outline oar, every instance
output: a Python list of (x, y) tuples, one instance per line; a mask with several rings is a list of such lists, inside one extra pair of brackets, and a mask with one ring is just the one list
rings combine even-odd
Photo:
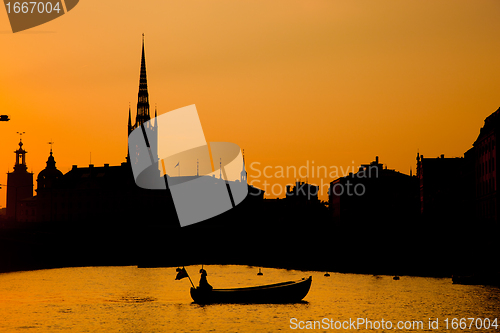
[(186, 271), (186, 275), (187, 274), (190, 281), (193, 287), (194, 289), (195, 287), (188, 273), (187, 272), (187, 271), (183, 265), (183, 269)]

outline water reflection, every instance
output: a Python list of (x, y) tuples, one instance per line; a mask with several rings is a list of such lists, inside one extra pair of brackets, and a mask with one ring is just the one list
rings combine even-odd
[[(377, 276), (331, 273), (331, 277), (325, 277), (323, 272), (305, 272), (265, 268), (264, 276), (256, 276), (256, 267), (205, 265), (210, 283), (216, 288), (228, 288), (252, 286), (300, 279), (312, 275), (313, 281), (310, 291), (303, 302), (291, 304), (225, 304), (199, 305), (192, 302), (189, 294), (190, 282), (186, 279), (175, 282), (176, 268), (96, 267), (72, 268), (0, 274), (0, 331), (12, 332), (23, 331), (48, 332), (68, 331), (75, 332), (103, 331), (108, 332), (203, 332), (212, 330), (225, 332), (290, 331), (290, 321), (293, 317), (301, 321), (320, 321), (324, 318), (342, 321), (359, 318), (375, 321), (383, 319), (393, 321), (422, 321), (427, 324), (430, 319), (439, 318), (441, 324), (445, 318), (495, 318), (499, 316), (500, 289), (495, 287), (455, 285), (448, 279), (427, 278), (402, 276), (399, 281), (392, 280), (392, 276)], [(199, 266), (186, 266), (193, 281), (197, 285)], [(447, 330), (441, 325), (435, 332)]]

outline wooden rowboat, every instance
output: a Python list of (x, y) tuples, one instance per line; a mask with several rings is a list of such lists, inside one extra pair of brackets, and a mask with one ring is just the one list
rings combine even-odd
[(309, 278), (296, 281), (291, 281), (267, 285), (253, 287), (226, 289), (215, 289), (209, 290), (197, 288), (191, 288), (190, 292), (191, 296), (195, 303), (201, 304), (218, 303), (291, 303), (300, 301), (308, 294), (312, 280), (312, 275)]

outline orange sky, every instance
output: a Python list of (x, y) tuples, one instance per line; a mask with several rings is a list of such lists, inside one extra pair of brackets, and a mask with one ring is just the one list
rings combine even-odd
[[(129, 101), (135, 113), (138, 90), (142, 32), (146, 37), (146, 55), (151, 111), (157, 103), (159, 114), (196, 103), (207, 141), (230, 141), (244, 148), (247, 164), (259, 161), (261, 170), (266, 166), (302, 166), (308, 163), (323, 166), (351, 166), (372, 161), (376, 155), (390, 168), (407, 173), (415, 164), (417, 150), (426, 156), (461, 156), (473, 143), (485, 118), (499, 107), (500, 55), (500, 2), (496, 0), (178, 0), (170, 1), (82, 0), (72, 11), (57, 19), (24, 32), (12, 34), (5, 9), (0, 8), (0, 114), (8, 114), (12, 121), (0, 123), (0, 184), (6, 184), (8, 170), (12, 171), (19, 137), (15, 132), (23, 130), (28, 167), (37, 175), (45, 166), (50, 147), (47, 143), (52, 139), (58, 168), (65, 173), (74, 165), (87, 166), (92, 151), (92, 164), (102, 166), (105, 162), (115, 166), (125, 160), (127, 146), (127, 119)], [(292, 179), (268, 179), (268, 183), (285, 185)], [(0, 206), (5, 207), (6, 186), (0, 190)], [(309, 179), (319, 184), (321, 179)]]

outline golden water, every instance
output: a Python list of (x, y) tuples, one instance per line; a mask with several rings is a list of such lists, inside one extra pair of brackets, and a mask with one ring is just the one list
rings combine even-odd
[[(310, 321), (332, 320), (341, 322), (363, 318), (373, 321), (389, 320), (395, 326), (398, 321), (423, 321), (425, 328), (412, 331), (452, 332), (451, 327), (446, 329), (444, 319), (449, 318), (449, 326), (453, 318), (488, 318), (492, 320), (500, 316), (500, 289), (495, 287), (454, 285), (450, 279), (403, 277), (398, 281), (394, 281), (391, 276), (379, 276), (331, 273), (331, 277), (323, 277), (324, 273), (262, 268), (263, 276), (257, 276), (258, 268), (246, 266), (211, 266), (204, 266), (208, 273), (208, 281), (216, 288), (243, 287), (298, 279), (313, 275), (312, 288), (301, 304), (219, 304), (202, 306), (192, 303), (189, 293), (190, 283), (188, 279), (175, 281), (175, 268), (97, 267), (69, 268), (0, 274), (0, 332), (269, 332), (292, 331), (291, 318), (296, 318), (296, 322), (302, 321), (304, 326)], [(199, 266), (186, 266), (187, 270), (196, 285), (199, 281)], [(326, 329), (316, 331), (385, 331), (380, 329), (368, 330), (364, 327), (344, 330)], [(456, 330), (462, 332), (500, 332), (500, 329), (478, 330), (469, 328)], [(428, 328), (429, 317), (432, 321), (439, 317), (439, 329)], [(405, 332), (413, 330), (392, 328), (393, 332)]]

